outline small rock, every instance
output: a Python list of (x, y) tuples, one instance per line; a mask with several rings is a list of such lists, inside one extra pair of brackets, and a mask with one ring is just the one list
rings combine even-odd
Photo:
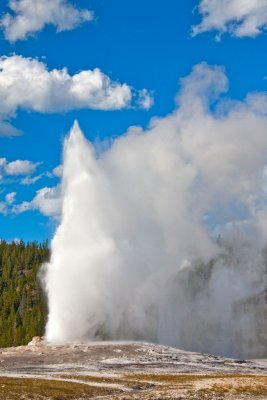
[(36, 346), (44, 343), (44, 337), (36, 336), (28, 343), (28, 346)]

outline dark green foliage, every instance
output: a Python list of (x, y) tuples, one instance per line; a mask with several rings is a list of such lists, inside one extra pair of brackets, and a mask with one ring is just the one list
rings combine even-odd
[(0, 241), (0, 347), (14, 346), (26, 344), (31, 340), (33, 336), (41, 336), (44, 332), (47, 311), (45, 297), (41, 289), (40, 283), (37, 276), (41, 265), (49, 259), (49, 250), (47, 241), (39, 245), (37, 242), (27, 243), (22, 242), (24, 241), (8, 243), (4, 241)]

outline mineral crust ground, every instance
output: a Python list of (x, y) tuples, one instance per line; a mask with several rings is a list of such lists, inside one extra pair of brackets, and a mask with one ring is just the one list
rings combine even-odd
[(189, 352), (160, 345), (134, 342), (110, 342), (76, 343), (61, 345), (49, 345), (39, 339), (34, 339), (28, 346), (0, 349), (0, 400), (49, 400), (113, 399), (118, 400), (147, 399), (153, 400), (158, 399), (230, 399), (267, 399), (267, 360), (239, 360), (199, 353)]

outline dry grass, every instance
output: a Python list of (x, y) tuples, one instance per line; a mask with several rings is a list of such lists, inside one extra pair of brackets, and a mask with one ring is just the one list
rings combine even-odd
[(149, 382), (155, 384), (154, 398), (165, 399), (172, 398), (191, 399), (225, 399), (229, 398), (234, 399), (240, 399), (240, 397), (246, 399), (259, 398), (267, 400), (267, 376), (261, 375), (220, 374), (207, 375), (189, 374), (180, 375), (178, 374), (126, 374), (125, 377), (142, 382)]
[(56, 376), (61, 379), (73, 379), (83, 381), (96, 383), (111, 384), (121, 384), (123, 378), (121, 378), (118, 374), (118, 377), (113, 377), (89, 375), (83, 375), (65, 374), (61, 374)]
[(121, 392), (121, 391), (114, 389), (90, 386), (80, 383), (53, 380), (39, 379), (25, 379), (5, 377), (0, 377), (0, 400), (20, 400), (25, 399), (44, 400), (48, 399), (59, 400), (89, 399), (97, 397), (95, 396), (115, 395)]
[(131, 379), (135, 379), (144, 381), (144, 380), (148, 381), (161, 382), (191, 382), (212, 379), (250, 379), (254, 380), (254, 379), (262, 381), (267, 383), (267, 375), (241, 374), (220, 374), (216, 373), (212, 374), (191, 374), (193, 373), (185, 374), (149, 374), (143, 373), (145, 374), (137, 373), (139, 374), (132, 373), (130, 374), (124, 374), (122, 378)]
[[(102, 397), (106, 399), (119, 400), (131, 400), (142, 399), (146, 400), (189, 399), (251, 399), (267, 399), (267, 376), (261, 375), (213, 374), (206, 375), (202, 374), (139, 374), (132, 373), (130, 374), (117, 374), (113, 377), (104, 376), (99, 376), (67, 374), (54, 376), (58, 379), (73, 379), (81, 381), (81, 383), (66, 381), (36, 379), (0, 378), (0, 400), (73, 400), (97, 398)], [(123, 391), (107, 386), (111, 384), (116, 385), (120, 385), (129, 391)], [(82, 384), (82, 381), (89, 384)]]
[(95, 376), (89, 375), (68, 375), (59, 375), (60, 378), (67, 379), (73, 379), (78, 380), (82, 382), (86, 382), (94, 384), (95, 383), (99, 385), (103, 384), (103, 387), (110, 385), (118, 385), (124, 388), (134, 390), (147, 390), (155, 386), (155, 384), (147, 382), (143, 380), (135, 379), (128, 379), (121, 375), (117, 373), (116, 377)]

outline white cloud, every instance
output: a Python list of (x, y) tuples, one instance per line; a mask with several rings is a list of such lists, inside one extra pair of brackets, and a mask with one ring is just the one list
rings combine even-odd
[(63, 168), (63, 167), (61, 164), (59, 165), (58, 166), (54, 168), (52, 172), (53, 176), (60, 177), (62, 176)]
[(35, 183), (39, 180), (44, 176), (44, 173), (43, 173), (41, 174), (40, 174), (36, 176), (30, 177), (31, 176), (26, 176), (26, 177), (22, 179), (20, 183), (27, 186), (31, 185)]
[(21, 131), (19, 130), (15, 127), (9, 123), (4, 121), (0, 121), (0, 136), (6, 137), (17, 136), (21, 135)]
[[(49, 71), (45, 64), (35, 59), (25, 58), (21, 56), (14, 55), (9, 57), (0, 57), (0, 102), (1, 106), (0, 117), (13, 116), (18, 108), (45, 113), (51, 113), (67, 111), (75, 109), (89, 109), (112, 110), (125, 108), (130, 105), (133, 95), (137, 93), (126, 84), (121, 84), (112, 80), (97, 68), (93, 70), (84, 70), (74, 75), (70, 75), (65, 67), (61, 70), (55, 69)], [(140, 96), (144, 99), (145, 92), (140, 90)]]
[(4, 202), (0, 202), (0, 214), (4, 214), (4, 216), (7, 212), (7, 210), (6, 203)]
[(200, 0), (200, 3), (198, 7), (199, 12), (202, 16), (202, 20), (200, 24), (193, 27), (193, 36), (208, 31), (215, 31), (220, 32), (216, 39), (219, 39), (221, 34), (227, 32), (236, 37), (255, 37), (264, 32), (267, 27), (267, 0)]
[(28, 160), (17, 160), (9, 162), (6, 158), (0, 158), (0, 182), (4, 180), (5, 177), (10, 176), (29, 176), (34, 173), (40, 162), (34, 163)]
[(141, 89), (138, 94), (139, 96), (138, 101), (138, 105), (142, 108), (147, 110), (151, 108), (152, 107), (154, 103), (154, 99), (152, 93), (151, 93), (146, 89)]
[(5, 197), (5, 200), (8, 205), (13, 204), (15, 200), (16, 194), (16, 192), (12, 192), (8, 193)]
[(1, 158), (0, 161), (1, 161), (0, 166), (3, 170), (6, 175), (29, 175), (33, 173), (36, 169), (36, 167), (40, 164), (38, 163), (34, 163), (28, 160), (17, 160), (10, 162), (8, 162), (5, 158)]
[(79, 25), (93, 19), (93, 13), (88, 10), (80, 10), (73, 5), (67, 0), (9, 0), (8, 5), (10, 12), (4, 14), (0, 22), (2, 28), (5, 36), (9, 41), (14, 42), (18, 40), (25, 39), (29, 36), (43, 29), (47, 25), (55, 25), (57, 32), (74, 29)]
[(6, 195), (4, 201), (1, 201), (0, 204), (0, 214), (2, 214), (7, 215), (10, 210), (10, 206), (14, 203), (16, 195), (16, 192), (11, 192), (7, 194)]
[(32, 201), (28, 202), (23, 202), (20, 204), (14, 205), (12, 211), (13, 213), (18, 214), (31, 210), (38, 210), (42, 214), (49, 217), (59, 217), (61, 212), (61, 199), (60, 190), (58, 186), (50, 188), (45, 187), (37, 191), (35, 196)]

